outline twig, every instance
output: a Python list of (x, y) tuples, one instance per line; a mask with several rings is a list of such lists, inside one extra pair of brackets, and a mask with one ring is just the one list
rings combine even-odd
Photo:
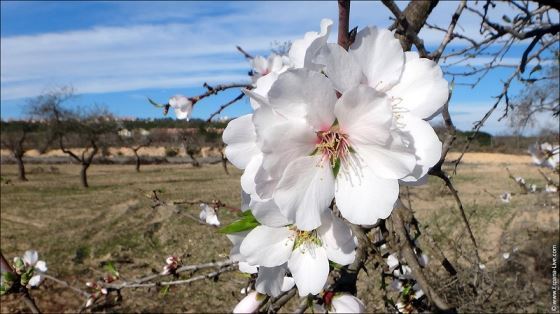
[(59, 284), (60, 285), (70, 289), (79, 294), (87, 298), (89, 298), (91, 294), (83, 290), (78, 288), (71, 285), (67, 282), (49, 275), (45, 274), (43, 274), (44, 277)]
[(466, 215), (464, 209), (462, 202), (458, 194), (458, 191), (456, 190), (448, 176), (440, 169), (436, 169), (438, 170), (431, 172), (431, 174), (437, 176), (443, 180), (448, 188), (452, 194), (454, 198), (458, 208), (461, 214), (461, 216), (469, 234), (472, 243), (473, 243), (478, 264), (480, 264), (481, 260), (479, 255), (477, 242), (472, 231), (470, 224)]
[(338, 44), (347, 51), (351, 44), (349, 30), (350, 3), (350, 0), (338, 0), (338, 9), (339, 13), (338, 24)]
[(254, 57), (248, 53), (242, 48), (240, 46), (236, 46), (237, 50), (244, 55), (245, 58), (249, 59), (253, 59)]
[(456, 26), (460, 16), (466, 5), (466, 0), (462, 0), (452, 17), (446, 34), (442, 42), (438, 48), (428, 56), (437, 63), (446, 47), (449, 43), (455, 36), (453, 32)]
[(205, 83), (202, 85), (208, 90), (204, 93), (200, 94), (200, 95), (189, 98), (192, 102), (193, 106), (199, 101), (209, 96), (218, 94), (219, 92), (234, 88), (246, 88), (250, 89), (253, 87), (248, 83), (232, 83), (222, 84), (214, 86), (210, 86), (209, 84)]
[(226, 108), (238, 101), (242, 99), (245, 95), (244, 93), (241, 93), (233, 99), (226, 103), (220, 106), (219, 109), (212, 113), (208, 119), (206, 121), (208, 124), (216, 115), (221, 114), (222, 111)]
[(394, 210), (390, 218), (393, 222), (394, 231), (397, 235), (400, 241), (400, 251), (407, 264), (410, 268), (414, 277), (431, 302), (437, 307), (439, 311), (448, 312), (455, 312), (455, 310), (442, 299), (431, 285), (425, 276), (414, 252), (411, 246), (409, 237), (404, 224), (403, 217), (404, 206), (402, 204)]
[[(207, 268), (227, 268), (236, 266), (238, 262), (229, 260), (225, 260), (223, 261), (206, 263), (202, 264), (194, 265), (187, 265), (179, 268), (174, 272), (177, 274), (189, 271), (196, 271)], [(132, 280), (129, 282), (124, 282), (113, 284), (109, 284), (105, 285), (105, 287), (117, 290), (124, 288), (129, 288), (133, 285), (137, 285), (145, 283), (156, 279), (162, 277), (168, 276), (170, 275), (158, 274), (154, 274)]]
[(188, 279), (183, 280), (167, 281), (152, 283), (127, 283), (116, 286), (110, 285), (104, 286), (111, 289), (120, 290), (126, 288), (147, 288), (161, 286), (166, 286), (179, 285), (191, 283), (195, 281), (216, 277), (225, 272), (233, 271), (238, 268), (234, 266), (229, 266), (210, 273), (193, 277)]

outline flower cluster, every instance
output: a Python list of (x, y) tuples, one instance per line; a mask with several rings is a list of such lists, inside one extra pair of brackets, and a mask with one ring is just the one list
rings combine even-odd
[(169, 256), (166, 260), (166, 264), (163, 268), (163, 271), (160, 273), (163, 275), (167, 275), (171, 274), (175, 275), (178, 268), (182, 266), (182, 261), (179, 257), (173, 256)]
[(200, 203), (199, 207), (200, 207), (201, 211), (199, 214), (199, 218), (201, 222), (212, 226), (220, 226), (220, 222), (217, 215), (215, 208), (205, 203)]
[(559, 169), (560, 159), (560, 146), (554, 146), (546, 142), (541, 144), (534, 144), (529, 147), (529, 152), (531, 155), (534, 164), (538, 166), (549, 168), (554, 170)]
[(253, 89), (244, 91), (249, 97), (254, 112), (230, 121), (223, 134), (227, 159), (244, 172), (240, 181), (251, 210), (229, 236), (233, 243), (232, 257), (239, 261), (240, 268), (257, 273), (256, 291), (274, 296), (280, 293), (287, 278), (292, 278), (301, 296), (320, 293), (325, 286), (331, 265), (350, 265), (354, 260), (357, 240), (346, 221), (359, 225), (371, 225), (391, 214), (399, 194), (399, 184), (420, 184), (426, 181), (428, 170), (440, 160), (441, 143), (427, 120), (438, 114), (448, 98), (448, 85), (438, 65), (431, 60), (420, 58), (416, 52), (404, 52), (392, 31), (369, 26), (358, 32), (348, 51), (327, 41), (333, 21), (323, 19), (320, 32), (309, 32), (301, 39), (294, 41), (287, 56), (278, 62), (274, 57), (266, 61), (266, 70), (261, 71)]

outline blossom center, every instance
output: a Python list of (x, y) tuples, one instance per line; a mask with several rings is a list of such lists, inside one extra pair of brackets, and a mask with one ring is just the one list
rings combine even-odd
[(312, 243), (318, 246), (322, 246), (322, 243), (317, 234), (315, 230), (311, 231), (305, 231), (299, 230), (294, 226), (293, 225), (290, 229), (294, 234), (295, 238), (293, 250), (294, 248), (294, 250), (300, 246), (305, 244)]
[(330, 129), (326, 131), (321, 131), (317, 132), (318, 142), (316, 145), (316, 151), (322, 155), (322, 162), (328, 162), (334, 169), (336, 166), (338, 161), (345, 161), (350, 151), (350, 146), (348, 140), (348, 135), (342, 133), (338, 127), (335, 126)]

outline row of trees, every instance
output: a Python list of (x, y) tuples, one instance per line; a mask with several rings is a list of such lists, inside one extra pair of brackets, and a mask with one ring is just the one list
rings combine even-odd
[(219, 128), (221, 122), (215, 123), (210, 127), (206, 127), (198, 121), (186, 124), (183, 120), (181, 126), (175, 123), (171, 126), (178, 131), (171, 134), (163, 129), (154, 129), (150, 132), (141, 127), (154, 127), (169, 126), (169, 121), (162, 120), (148, 121), (124, 121), (116, 119), (105, 107), (95, 106), (88, 109), (78, 107), (73, 109), (68, 108), (65, 104), (74, 95), (67, 87), (30, 99), (26, 109), (29, 121), (1, 122), (1, 147), (10, 151), (18, 166), (18, 180), (27, 181), (25, 167), (23, 158), (27, 152), (34, 149), (42, 154), (52, 149), (58, 149), (67, 155), (75, 162), (81, 166), (80, 175), (80, 180), (83, 187), (88, 187), (87, 172), (95, 158), (103, 152), (108, 152), (108, 148), (112, 146), (129, 148), (134, 155), (136, 171), (140, 171), (141, 161), (139, 150), (155, 143), (165, 146), (181, 141), (186, 153), (193, 161), (194, 166), (200, 165), (195, 156), (199, 153), (203, 145), (221, 147)]

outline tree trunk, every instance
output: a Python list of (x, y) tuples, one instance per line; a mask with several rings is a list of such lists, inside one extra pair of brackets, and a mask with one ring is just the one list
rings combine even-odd
[(82, 164), (82, 167), (80, 172), (80, 176), (82, 185), (84, 188), (88, 188), (89, 187), (87, 179), (87, 169), (89, 168), (90, 164), (84, 164), (86, 163)]
[(198, 161), (194, 156), (194, 154), (188, 154), (189, 156), (192, 160), (193, 167), (198, 167), (196, 168), (200, 167), (200, 163)]
[(140, 168), (141, 162), (140, 158), (136, 150), (134, 150), (134, 152), (136, 159), (136, 167), (135, 165), (136, 172), (140, 172)]
[(19, 155), (16, 155), (15, 158), (17, 162), (18, 168), (18, 179), (21, 181), (28, 181), (25, 174), (25, 169), (23, 160), (23, 156)]

